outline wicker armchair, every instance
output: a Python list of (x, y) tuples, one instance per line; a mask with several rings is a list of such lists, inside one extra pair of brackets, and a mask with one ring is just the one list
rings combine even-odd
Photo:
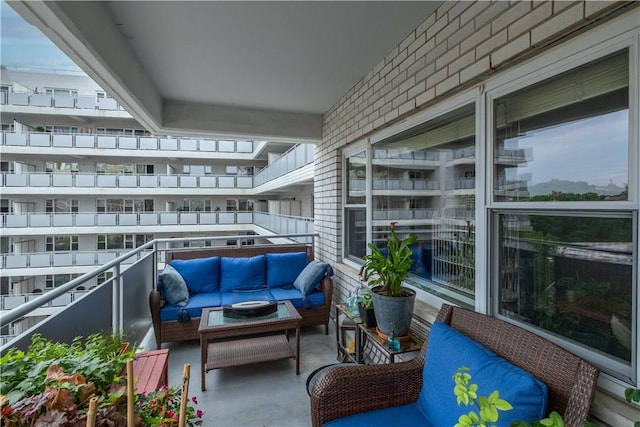
[[(563, 416), (567, 427), (580, 427), (587, 418), (594, 397), (599, 370), (578, 357), (543, 338), (510, 323), (469, 310), (444, 304), (435, 321), (441, 321), (488, 348), (512, 363), (526, 370), (547, 384), (549, 392), (547, 412), (556, 411)], [(329, 370), (319, 377), (311, 392), (311, 408), (312, 426), (319, 427), (332, 420), (353, 414), (402, 405), (417, 401), (422, 385), (422, 370), (428, 346), (428, 341), (418, 356), (410, 361), (395, 364), (339, 366)]]

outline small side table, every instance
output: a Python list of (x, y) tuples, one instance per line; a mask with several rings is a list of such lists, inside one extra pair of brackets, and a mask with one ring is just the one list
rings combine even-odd
[[(358, 363), (376, 364), (387, 363), (395, 363), (397, 355), (420, 351), (424, 344), (424, 340), (412, 332), (410, 338), (402, 342), (400, 350), (396, 351), (391, 351), (387, 346), (386, 340), (379, 336), (375, 328), (369, 328), (362, 322), (360, 318), (352, 315), (346, 308), (344, 304), (337, 304), (335, 317), (336, 321), (336, 339), (338, 354), (338, 360), (342, 362), (346, 361)], [(355, 352), (351, 351), (348, 345), (348, 338), (351, 331), (354, 331)], [(340, 321), (341, 317), (345, 320)]]

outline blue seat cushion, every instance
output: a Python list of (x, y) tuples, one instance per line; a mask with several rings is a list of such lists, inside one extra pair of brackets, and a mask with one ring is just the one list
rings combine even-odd
[(166, 265), (162, 272), (159, 274), (157, 288), (162, 294), (168, 303), (173, 305), (184, 306), (187, 304), (189, 297), (189, 292), (185, 281), (179, 272), (174, 269), (171, 265)]
[(507, 401), (514, 409), (499, 412), (499, 419), (497, 423), (490, 423), (500, 426), (508, 426), (517, 421), (531, 422), (545, 418), (547, 403), (547, 385), (522, 369), (517, 367), (471, 339), (441, 322), (435, 322), (432, 327), (429, 337), (428, 349), (423, 371), (423, 386), (417, 403), (428, 420), (435, 426), (452, 426), (458, 423), (460, 415), (467, 415), (471, 410), (480, 413), (476, 405), (458, 404), (454, 389), (456, 384), (453, 378), (460, 367), (468, 367), (467, 373), (471, 375), (469, 383), (478, 385), (477, 396), (488, 396), (497, 390), (501, 399)]
[(308, 263), (307, 252), (291, 252), (289, 253), (266, 253), (267, 269), (267, 286), (271, 288), (287, 286), (291, 286)]
[(324, 305), (325, 301), (324, 294), (322, 291), (315, 289), (312, 292), (305, 296), (297, 289), (293, 288), (289, 289), (285, 288), (276, 288), (270, 290), (275, 300), (279, 301), (290, 300), (292, 304), (295, 308), (310, 308)]
[(161, 308), (160, 315), (160, 321), (177, 321), (180, 310), (184, 308), (192, 319), (200, 317), (203, 308), (220, 306), (221, 302), (221, 296), (220, 292), (212, 292), (210, 293), (205, 293), (192, 295), (189, 299), (188, 303), (184, 307), (177, 305), (172, 305), (168, 304)]
[(372, 411), (348, 416), (330, 421), (323, 426), (326, 427), (387, 427), (391, 426), (414, 427), (451, 427), (454, 425), (446, 426), (434, 426), (424, 417), (416, 403), (412, 403), (406, 405), (376, 410)]
[(262, 255), (251, 257), (222, 257), (220, 265), (220, 292), (229, 292), (234, 290), (253, 289), (264, 288), (266, 285), (266, 257)]
[(214, 292), (219, 290), (219, 281), (220, 261), (220, 257), (209, 257), (207, 258), (189, 259), (187, 260), (175, 259), (171, 261), (170, 265), (178, 271), (184, 279), (188, 289), (191, 294)]

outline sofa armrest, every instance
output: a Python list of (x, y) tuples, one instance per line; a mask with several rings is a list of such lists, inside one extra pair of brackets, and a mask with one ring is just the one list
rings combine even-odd
[(325, 302), (325, 305), (329, 305), (329, 309), (331, 307), (333, 292), (333, 281), (331, 277), (325, 277), (321, 280), (320, 285), (319, 285), (324, 295)]
[(318, 378), (311, 392), (311, 411), (312, 423), (313, 427), (319, 427), (332, 420), (354, 414), (389, 407), (402, 405), (417, 401), (422, 385), (422, 375), (423, 357), (417, 357), (409, 361), (394, 364), (339, 366), (328, 370)]
[(150, 291), (149, 297), (149, 304), (156, 343), (157, 349), (161, 349), (161, 323), (160, 319), (161, 299), (161, 293), (155, 288)]

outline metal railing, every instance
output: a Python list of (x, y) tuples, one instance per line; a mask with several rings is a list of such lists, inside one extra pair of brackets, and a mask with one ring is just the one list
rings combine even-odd
[[(221, 244), (227, 245), (230, 240), (235, 240), (239, 246), (248, 236), (238, 236), (156, 239), (117, 258), (94, 270), (34, 298), (3, 314), (0, 320), (0, 329), (15, 327), (24, 317), (49, 304), (56, 299), (80, 286), (84, 285), (90, 280), (105, 272), (109, 272), (113, 274), (109, 280), (88, 291), (83, 295), (27, 330), (21, 333), (0, 347), (0, 353), (4, 353), (10, 346), (26, 350), (33, 334), (40, 333), (46, 338), (57, 341), (70, 342), (75, 336), (103, 332), (123, 332), (128, 342), (139, 343), (149, 331), (151, 327), (151, 318), (148, 306), (148, 295), (155, 283), (158, 273), (158, 261), (164, 259), (164, 252), (175, 247), (184, 247), (185, 243), (209, 242), (213, 246)], [(276, 234), (268, 236), (251, 236), (264, 240), (297, 241), (308, 240), (310, 245), (314, 245), (315, 234)], [(133, 257), (138, 259), (131, 264), (125, 266), (125, 261)]]
[(256, 187), (293, 171), (314, 162), (315, 148), (314, 144), (298, 144), (290, 149), (257, 173), (254, 177), (254, 186)]

